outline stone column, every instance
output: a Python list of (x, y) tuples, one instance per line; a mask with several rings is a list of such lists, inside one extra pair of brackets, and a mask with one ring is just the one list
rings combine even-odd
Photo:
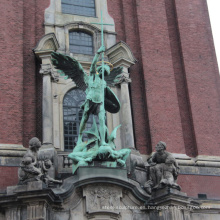
[(122, 147), (125, 148), (135, 148), (134, 145), (133, 125), (132, 120), (132, 116), (131, 109), (129, 92), (128, 85), (131, 81), (129, 77), (129, 75), (127, 71), (127, 68), (124, 68), (125, 71), (123, 73), (120, 79), (121, 94), (120, 95), (121, 107), (120, 116), (121, 130), (123, 135), (121, 135)]
[(50, 56), (47, 56), (42, 59), (42, 63), (40, 73), (43, 74), (43, 85), (42, 106), (42, 115), (43, 125), (42, 129), (43, 135), (43, 141), (42, 139), (43, 144), (41, 149), (39, 153), (39, 159), (43, 159), (47, 154), (47, 158), (48, 158), (52, 161), (53, 165), (50, 169), (49, 171), (49, 175), (54, 178), (55, 176), (55, 171), (57, 168), (57, 155), (53, 145), (53, 112), (52, 91), (52, 85), (51, 78), (55, 80), (56, 80), (56, 77), (55, 77), (51, 67), (50, 60)]
[(55, 81), (57, 81), (57, 76), (52, 69), (51, 60), (51, 53), (55, 51), (59, 48), (59, 46), (58, 42), (54, 33), (50, 33), (43, 36), (36, 46), (33, 51), (42, 64), (41, 65), (40, 73), (43, 75), (43, 88), (42, 107), (42, 111), (43, 129), (42, 127), (43, 133), (43, 139), (42, 141), (44, 145), (52, 145), (53, 143), (53, 118), (52, 97), (52, 85), (51, 78)]
[(52, 91), (51, 78), (50, 74), (51, 72), (51, 68), (49, 64), (42, 64), (41, 68), (40, 73), (43, 74), (43, 88), (42, 107), (42, 111), (43, 129), (43, 144), (52, 144), (53, 140), (53, 120), (52, 101)]
[[(114, 66), (115, 67), (123, 67), (123, 72), (120, 76), (119, 80), (116, 85), (118, 88), (112, 89), (117, 92), (117, 96), (119, 97), (121, 104), (121, 109), (119, 115), (119, 123), (122, 125), (120, 129), (121, 144), (121, 148), (128, 148), (135, 149), (132, 118), (130, 100), (128, 85), (131, 81), (129, 77), (128, 68), (130, 68), (134, 63), (135, 65), (136, 60), (127, 44), (121, 41), (110, 48), (106, 51), (106, 55), (107, 55), (109, 60)], [(117, 115), (113, 115), (112, 121), (114, 122), (114, 118), (117, 118)], [(117, 141), (119, 142), (120, 141), (116, 139), (116, 143)]]

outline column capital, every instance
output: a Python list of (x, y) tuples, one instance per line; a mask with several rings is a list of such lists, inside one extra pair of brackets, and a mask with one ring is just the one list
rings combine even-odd
[(41, 64), (41, 67), (39, 73), (43, 75), (50, 75), (52, 79), (54, 82), (58, 82), (59, 80), (59, 75), (57, 71), (53, 69), (51, 63), (47, 63), (45, 64)]
[(118, 80), (116, 84), (115, 82), (115, 85), (119, 85), (123, 83), (127, 83), (125, 84), (131, 83), (131, 80), (129, 76), (129, 73), (125, 72), (122, 72), (122, 74), (120, 74), (117, 80)]

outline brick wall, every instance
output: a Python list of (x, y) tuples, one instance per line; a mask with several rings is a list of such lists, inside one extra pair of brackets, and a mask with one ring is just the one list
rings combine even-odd
[(0, 12), (1, 16), (0, 29), (1, 27), (0, 44), (1, 55), (0, 64), (1, 80), (0, 85), (1, 89), (0, 96), (0, 122), (1, 126), (0, 131), (0, 143), (13, 144), (22, 144), (27, 147), (30, 138), (36, 135), (36, 69), (35, 58), (32, 50), (36, 45), (39, 40), (44, 34), (44, 11), (49, 5), (50, 0), (41, 0), (37, 1), (33, 0), (17, 1), (9, 1), (3, 0), (0, 4)]
[(23, 142), (23, 76), (23, 9), (23, 1), (20, 0), (16, 1), (11, 1), (3, 0), (0, 4), (0, 10), (1, 18), (0, 27), (1, 31), (0, 38), (0, 48), (1, 52), (0, 67), (1, 76), (0, 85), (1, 90), (0, 91), (0, 122), (1, 126), (0, 131), (0, 143), (7, 143), (22, 144)]
[(134, 129), (136, 140), (136, 147), (142, 154), (149, 153), (159, 140), (164, 140), (168, 145), (168, 151), (179, 153), (185, 153), (190, 156), (203, 155), (220, 155), (219, 149), (220, 131), (220, 95), (219, 90), (220, 86), (219, 77), (213, 42), (206, 1), (204, 0), (187, 1), (171, 0), (159, 0), (155, 1), (147, 0), (122, 0), (112, 1), (108, 0), (108, 5), (109, 13), (115, 20), (117, 36), (117, 41), (124, 40), (130, 47), (138, 61), (136, 65), (130, 69), (132, 81), (131, 86), (131, 97), (133, 109), (134, 123)]
[[(49, 6), (50, 0), (26, 0), (10, 1), (2, 0), (0, 3), (0, 12), (1, 18), (0, 27), (1, 31), (0, 36), (0, 49), (1, 53), (0, 64), (0, 72), (1, 76), (0, 85), (0, 144), (21, 144), (26, 147), (28, 146), (28, 142), (32, 137), (36, 136), (36, 121), (38, 113), (37, 110), (41, 113), (41, 109), (36, 107), (37, 99), (36, 87), (38, 87), (41, 92), (41, 77), (37, 82), (37, 75), (35, 59), (32, 49), (35, 47), (40, 38), (44, 36), (44, 11)], [(3, 176), (0, 181), (0, 189), (2, 189), (9, 185), (17, 185), (18, 180), (16, 167), (0, 167), (1, 177)]]
[(213, 176), (185, 175), (179, 175), (177, 183), (181, 186), (183, 192), (186, 192), (189, 197), (198, 198), (198, 194), (206, 194), (208, 199), (220, 199), (220, 193), (219, 189), (220, 183), (220, 177), (218, 176)]
[(0, 167), (1, 178), (0, 179), (0, 190), (6, 189), (7, 186), (12, 186), (18, 184), (18, 167)]
[(219, 90), (220, 86), (219, 81), (219, 75), (217, 69), (216, 59), (213, 47), (213, 41), (211, 33), (211, 28), (209, 20), (207, 5), (206, 0), (197, 0), (193, 1), (188, 0), (184, 1), (176, 1), (176, 6), (178, 25), (180, 36), (183, 61), (184, 62), (185, 74), (192, 118), (195, 135), (197, 151), (199, 155), (216, 155), (220, 156), (220, 101)]

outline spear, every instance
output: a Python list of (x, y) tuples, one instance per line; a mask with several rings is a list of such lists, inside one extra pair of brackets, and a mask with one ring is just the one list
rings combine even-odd
[[(104, 104), (105, 94), (104, 79), (104, 52), (102, 52), (102, 85), (103, 93), (102, 100), (102, 104), (100, 109), (101, 113), (103, 113), (104, 120), (103, 121), (104, 124), (100, 126), (104, 127), (103, 128), (104, 131), (105, 129), (105, 111)], [(107, 24), (103, 23), (103, 15), (101, 10), (101, 23), (90, 23), (92, 24), (101, 25), (101, 43), (103, 47), (104, 45), (104, 30), (103, 32), (104, 27), (102, 26), (107, 25), (115, 25), (113, 24)], [(105, 135), (104, 133), (103, 137)]]

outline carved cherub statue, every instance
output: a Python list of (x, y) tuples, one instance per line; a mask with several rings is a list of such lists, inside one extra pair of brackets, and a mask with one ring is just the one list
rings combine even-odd
[(156, 145), (156, 151), (148, 160), (150, 167), (149, 172), (150, 170), (150, 179), (146, 184), (145, 188), (150, 187), (147, 185), (150, 185), (152, 189), (155, 189), (160, 188), (166, 185), (173, 188), (180, 190), (180, 187), (176, 182), (179, 171), (178, 163), (175, 159), (172, 154), (166, 151), (166, 143), (161, 141)]
[(51, 183), (58, 183), (58, 184), (62, 183), (62, 181), (51, 178), (48, 174), (48, 172), (52, 165), (52, 163), (50, 159), (44, 158), (41, 160), (39, 160), (38, 155), (39, 150), (41, 146), (41, 143), (38, 138), (34, 137), (29, 142), (29, 148), (25, 154), (20, 165), (19, 172), (18, 170), (19, 181), (19, 185), (21, 185), (34, 181), (38, 181), (42, 180), (48, 187)]
[(27, 183), (27, 182), (36, 181), (40, 180), (41, 176), (43, 175), (40, 168), (36, 167), (38, 166), (37, 160), (38, 154), (38, 152), (41, 146), (41, 143), (38, 138), (34, 137), (29, 142), (29, 148), (25, 154), (20, 165), (19, 171), (18, 172), (19, 180), (19, 184), (22, 184), (20, 185)]

